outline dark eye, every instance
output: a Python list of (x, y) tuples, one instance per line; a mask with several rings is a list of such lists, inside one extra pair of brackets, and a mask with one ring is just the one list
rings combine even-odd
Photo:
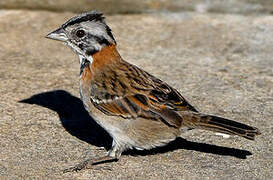
[(85, 36), (85, 31), (81, 29), (81, 30), (76, 31), (76, 36), (79, 38), (81, 38)]

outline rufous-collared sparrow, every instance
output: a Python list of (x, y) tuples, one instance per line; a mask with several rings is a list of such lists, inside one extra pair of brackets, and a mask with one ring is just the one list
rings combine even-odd
[(165, 145), (180, 136), (185, 129), (199, 128), (232, 135), (238, 135), (250, 140), (254, 140), (255, 135), (259, 135), (260, 131), (256, 128), (240, 123), (220, 117), (204, 114), (199, 112), (183, 98), (181, 94), (175, 89), (159, 79), (136, 66), (129, 63), (122, 59), (116, 48), (116, 42), (109, 27), (106, 23), (102, 13), (95, 11), (91, 11), (76, 16), (70, 19), (59, 28), (45, 36), (48, 38), (65, 42), (69, 46), (78, 54), (80, 65), (80, 92), (81, 98), (86, 109), (96, 122), (108, 132), (113, 139), (112, 147), (106, 156), (98, 159), (89, 159), (68, 170), (69, 171), (79, 170), (83, 168), (90, 168), (93, 164), (103, 161), (115, 159), (119, 158), (123, 151), (134, 148), (140, 150), (144, 150)]

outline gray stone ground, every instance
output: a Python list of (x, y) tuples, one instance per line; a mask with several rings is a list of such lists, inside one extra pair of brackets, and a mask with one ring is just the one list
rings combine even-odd
[(107, 19), (114, 32), (121, 55), (127, 60), (141, 67), (164, 80), (176, 88), (195, 106), (202, 112), (224, 116), (260, 128), (262, 135), (251, 141), (236, 137), (224, 139), (210, 132), (195, 130), (184, 133), (185, 140), (180, 139), (166, 147), (146, 152), (130, 152), (123, 155), (120, 161), (98, 166), (105, 168), (86, 170), (75, 173), (62, 174), (62, 170), (90, 157), (102, 156), (105, 152), (104, 147), (109, 148), (111, 139), (89, 117), (83, 109), (79, 96), (78, 85), (79, 64), (76, 55), (68, 48), (59, 43), (45, 39), (45, 35), (74, 14), (68, 13), (57, 13), (38, 11), (0, 11), (0, 115), (0, 179), (19, 179), (23, 178), (52, 179), (196, 179), (272, 179), (273, 149), (272, 137), (273, 123), (273, 16), (267, 15), (254, 16), (187, 13), (168, 13), (108, 16)]
[(148, 12), (167, 11), (181, 11), (185, 10), (189, 11), (208, 12), (228, 13), (251, 14), (268, 14), (273, 13), (273, 0), (139, 0), (135, 1), (129, 0), (56, 0), (0, 0), (0, 9), (18, 9), (41, 10), (47, 10), (59, 12), (67, 11), (72, 12), (78, 12), (87, 11), (94, 8), (103, 12), (113, 14), (119, 13), (123, 13), (127, 14)]

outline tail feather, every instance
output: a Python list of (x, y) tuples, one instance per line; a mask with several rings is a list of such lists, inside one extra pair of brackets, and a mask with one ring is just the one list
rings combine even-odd
[(235, 121), (224, 118), (211, 115), (207, 115), (195, 113), (196, 114), (192, 114), (191, 118), (187, 121), (188, 118), (182, 119), (185, 121), (182, 123), (191, 127), (192, 126), (198, 128), (205, 129), (217, 132), (233, 135), (237, 135), (243, 137), (247, 139), (254, 140), (256, 135), (258, 135), (262, 133), (257, 128), (246, 125)]

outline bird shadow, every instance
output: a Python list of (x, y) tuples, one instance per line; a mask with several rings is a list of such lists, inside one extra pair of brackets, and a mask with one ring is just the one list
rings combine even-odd
[[(103, 147), (107, 150), (111, 149), (112, 139), (108, 133), (101, 127), (95, 122), (85, 109), (80, 99), (63, 90), (53, 90), (55, 91), (50, 91), (33, 95), (29, 98), (19, 101), (20, 103), (35, 104), (52, 110), (58, 113), (61, 122), (63, 127), (73, 136), (77, 137), (81, 140), (98, 147)], [(246, 159), (247, 155), (253, 155), (249, 151), (232, 148), (224, 147), (202, 143), (188, 141), (182, 138), (177, 138), (176, 140), (163, 147), (153, 148), (155, 149), (142, 151), (136, 150), (130, 150), (124, 153), (124, 154), (136, 156), (137, 155), (145, 156), (147, 155), (164, 153), (175, 150), (180, 149), (191, 150), (219, 155), (227, 156), (231, 156), (242, 159)]]
[(20, 103), (35, 104), (47, 108), (56, 112), (59, 116), (62, 125), (67, 132), (83, 141), (88, 143), (99, 147), (103, 147), (107, 149), (111, 148), (112, 139), (107, 132), (96, 123), (84, 108), (82, 101), (78, 98), (63, 90), (53, 90), (55, 91), (50, 91), (33, 95), (29, 98), (19, 101)]

